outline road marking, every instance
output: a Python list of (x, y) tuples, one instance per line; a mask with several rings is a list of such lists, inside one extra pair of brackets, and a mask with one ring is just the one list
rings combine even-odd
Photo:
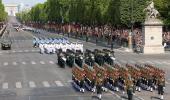
[(26, 65), (26, 62), (22, 62), (23, 65)]
[(13, 50), (12, 52), (15, 53), (17, 51)]
[(35, 52), (37, 50), (32, 50), (30, 51)]
[(24, 52), (28, 52), (30, 50), (24, 50)]
[(69, 83), (74, 82), (71, 80), (66, 81)]
[(49, 61), (50, 64), (54, 64), (54, 62), (53, 61)]
[(150, 64), (154, 64), (154, 63), (150, 61), (146, 61), (146, 63)]
[(22, 88), (21, 82), (16, 82), (16, 88)]
[(24, 52), (21, 50), (17, 51), (20, 52)]
[(9, 51), (4, 52), (7, 53), (9, 53)]
[(13, 65), (17, 65), (17, 63), (15, 62), (13, 62)]
[(47, 81), (43, 81), (44, 88), (45, 87), (50, 87), (50, 85)]
[(45, 62), (44, 61), (40, 61), (41, 64), (45, 64)]
[(170, 65), (170, 62), (167, 62), (168, 65)]
[(8, 62), (4, 62), (3, 65), (6, 66), (8, 65)]
[(8, 89), (8, 83), (3, 83), (2, 88), (4, 89)]
[(35, 82), (31, 81), (29, 83), (30, 88), (35, 88), (36, 87)]
[(122, 98), (122, 97), (110, 90), (109, 91), (110, 93), (116, 96), (116, 97), (121, 99), (122, 100), (126, 100)]
[(60, 82), (62, 81), (55, 81), (56, 85), (60, 87), (65, 86)]
[(31, 61), (31, 64), (35, 65), (36, 63), (33, 61)]
[(163, 61), (163, 63), (168, 65), (169, 63), (170, 65), (170, 62), (166, 61)]

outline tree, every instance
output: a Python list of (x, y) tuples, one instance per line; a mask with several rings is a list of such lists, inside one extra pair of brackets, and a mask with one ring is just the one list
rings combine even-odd
[(47, 0), (47, 2), (45, 4), (45, 11), (47, 15), (47, 20), (51, 22), (56, 22), (61, 23), (62, 21), (61, 9), (61, 5), (59, 1), (60, 0)]
[(0, 21), (2, 21), (6, 20), (7, 16), (7, 13), (5, 11), (3, 3), (2, 5), (2, 0), (0, 0)]

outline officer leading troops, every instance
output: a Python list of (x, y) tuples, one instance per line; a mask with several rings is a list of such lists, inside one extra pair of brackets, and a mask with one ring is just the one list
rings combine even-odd
[(99, 99), (100, 100), (101, 100), (102, 94), (102, 80), (100, 78), (96, 85), (97, 95), (97, 96)]
[(164, 78), (160, 78), (158, 81), (158, 95), (161, 97), (158, 97), (162, 100), (164, 99), (163, 94), (164, 94), (164, 90), (165, 82)]
[(127, 89), (128, 100), (133, 100), (133, 86), (131, 85), (132, 86), (128, 86)]

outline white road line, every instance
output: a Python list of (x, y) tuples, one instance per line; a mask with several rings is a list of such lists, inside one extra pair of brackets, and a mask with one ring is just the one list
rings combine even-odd
[(66, 81), (69, 83), (74, 82), (71, 80)]
[(126, 100), (124, 99), (120, 96), (112, 91), (109, 90), (110, 93), (116, 96), (116, 97), (121, 99), (122, 100)]
[(53, 61), (49, 61), (50, 64), (54, 64), (54, 62)]
[(30, 50), (24, 50), (24, 52), (28, 52)]
[(2, 85), (2, 89), (8, 89), (8, 83), (3, 83)]
[(170, 65), (170, 62), (167, 62), (168, 65)]
[(26, 62), (22, 62), (23, 65), (26, 65)]
[(17, 51), (20, 52), (24, 52), (21, 50)]
[(153, 64), (154, 64), (154, 63), (150, 61), (146, 61), (146, 63)]
[(156, 64), (162, 64), (158, 61), (154, 61), (156, 60), (152, 61), (153, 62)]
[(31, 81), (29, 83), (29, 87), (31, 88), (35, 88), (36, 87), (35, 82)]
[(33, 61), (31, 61), (31, 64), (35, 65), (36, 63)]
[(6, 66), (8, 65), (8, 62), (4, 62), (3, 65)]
[(170, 65), (170, 62), (166, 61), (163, 61), (163, 63), (168, 65), (169, 63)]
[(15, 62), (11, 63), (14, 65), (17, 65), (17, 63)]
[(17, 51), (13, 50), (12, 52), (15, 53)]
[(40, 61), (41, 64), (45, 64), (45, 62), (44, 61)]
[(62, 81), (55, 81), (56, 85), (60, 87), (65, 86), (60, 82)]
[(9, 51), (4, 52), (7, 53), (9, 53)]
[(16, 82), (16, 88), (22, 88), (21, 82)]
[(50, 85), (47, 81), (43, 81), (44, 88), (45, 87), (50, 87)]

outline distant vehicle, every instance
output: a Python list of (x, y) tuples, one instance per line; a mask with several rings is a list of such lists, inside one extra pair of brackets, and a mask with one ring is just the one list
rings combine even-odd
[(4, 50), (11, 50), (11, 46), (12, 42), (8, 40), (3, 40), (1, 43), (1, 49)]
[(4, 50), (11, 50), (11, 46), (12, 42), (9, 36), (10, 31), (8, 30), (6, 31), (5, 32), (1, 38), (1, 42), (0, 40), (1, 44), (1, 49)]

